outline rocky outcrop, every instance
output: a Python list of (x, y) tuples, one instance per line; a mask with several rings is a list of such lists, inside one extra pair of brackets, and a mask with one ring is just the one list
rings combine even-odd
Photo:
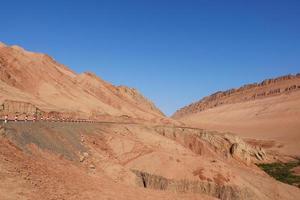
[(247, 188), (239, 187), (234, 185), (218, 184), (214, 182), (190, 181), (192, 180), (176, 180), (168, 179), (164, 177), (136, 170), (131, 170), (136, 176), (136, 182), (138, 186), (151, 189), (162, 190), (168, 190), (176, 192), (187, 192), (205, 194), (218, 198), (222, 200), (246, 200), (257, 199), (254, 193)]
[(205, 97), (199, 101), (191, 104), (178, 110), (172, 117), (178, 119), (189, 114), (203, 111), (207, 109), (216, 107), (222, 105), (242, 102), (269, 97), (284, 94), (295, 91), (300, 89), (300, 74), (290, 75), (282, 76), (277, 78), (264, 80), (260, 83), (247, 84), (237, 89), (232, 89), (225, 91), (220, 91), (213, 94), (209, 96)]
[(228, 134), (220, 134), (216, 132), (209, 131), (201, 129), (188, 128), (164, 127), (156, 127), (156, 132), (160, 134), (176, 141), (180, 143), (184, 146), (188, 148), (198, 155), (215, 153), (220, 154), (228, 158), (230, 156), (236, 160), (248, 165), (253, 162), (257, 162), (262, 161), (267, 159), (267, 156), (263, 148), (256, 146), (251, 145), (245, 142), (239, 137), (234, 135)]
[(35, 115), (41, 113), (42, 111), (38, 108), (32, 104), (27, 102), (17, 101), (9, 100), (5, 100), (1, 106), (0, 104), (0, 113), (1, 115), (16, 114), (22, 114)]
[(262, 161), (267, 159), (267, 157), (266, 153), (262, 147), (258, 146), (254, 146), (250, 145), (242, 140), (242, 139), (236, 136), (230, 135), (225, 135), (225, 139), (229, 141), (232, 144), (230, 148), (230, 153), (234, 158), (239, 159), (249, 164), (253, 158), (257, 161)]
[(0, 106), (0, 116), (3, 117), (7, 114), (9, 118), (13, 118), (17, 115), (19, 120), (24, 120), (26, 116), (30, 117), (27, 119), (31, 119), (34, 117), (38, 117), (38, 118), (42, 117), (52, 119), (52, 118), (59, 119), (78, 119), (78, 117), (74, 111), (73, 113), (67, 112), (61, 112), (53, 111), (47, 112), (40, 109), (32, 103), (20, 101), (10, 100), (4, 100), (4, 101)]

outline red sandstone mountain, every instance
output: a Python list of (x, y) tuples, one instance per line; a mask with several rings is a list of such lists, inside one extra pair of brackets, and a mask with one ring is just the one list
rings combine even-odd
[[(125, 116), (144, 119), (163, 118), (164, 116), (160, 110), (156, 108), (154, 104), (141, 95), (137, 90), (123, 86), (116, 86), (104, 81), (92, 73), (77, 74), (45, 54), (29, 52), (18, 46), (7, 46), (0, 42), (0, 105), (5, 101), (13, 101), (25, 102), (18, 105), (10, 105), (18, 108), (16, 112), (25, 113), (29, 112), (26, 106), (26, 102), (30, 103), (44, 113), (55, 112), (73, 116), (88, 118), (96, 118), (108, 116), (120, 117)], [(11, 104), (18, 104), (18, 102), (11, 102)]]
[[(41, 115), (56, 114), (97, 119), (101, 119), (105, 116), (119, 117), (120, 121), (96, 123), (71, 123), (38, 121), (34, 122), (7, 122), (0, 125), (0, 200), (34, 200), (38, 199), (55, 200), (138, 199), (178, 199), (201, 200), (210, 199), (233, 200), (289, 200), (300, 199), (300, 190), (296, 187), (279, 182), (269, 176), (254, 164), (277, 161), (272, 154), (266, 153), (264, 149), (254, 141), (247, 143), (237, 136), (185, 126), (179, 126), (173, 121), (166, 118), (158, 109), (135, 90), (124, 87), (115, 87), (90, 73), (76, 74), (44, 54), (31, 53), (15, 46), (9, 47), (2, 44), (0, 48), (0, 100), (3, 104), (0, 108), (1, 114), (10, 113), (36, 113)], [(142, 123), (138, 120), (133, 123), (120, 123), (128, 118), (145, 119)], [(160, 122), (171, 121), (171, 125), (150, 122)], [(289, 101), (283, 100), (284, 105)]]
[(183, 108), (177, 111), (172, 117), (191, 125), (209, 129), (233, 132), (246, 138), (263, 139), (278, 143), (272, 145), (275, 150), (294, 155), (300, 155), (300, 78), (300, 74), (284, 76), (272, 79), (268, 79), (260, 83), (251, 84), (243, 86), (237, 89), (233, 89), (223, 92), (218, 92), (199, 101)]

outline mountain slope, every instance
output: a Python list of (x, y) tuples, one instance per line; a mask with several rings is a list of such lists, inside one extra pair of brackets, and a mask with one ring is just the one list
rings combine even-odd
[(300, 190), (293, 186), (281, 183), (270, 177), (252, 163), (268, 159), (261, 148), (248, 145), (237, 137), (229, 135), (221, 135), (199, 129), (157, 125), (109, 123), (49, 123), (40, 121), (33, 123), (9, 122), (0, 128), (0, 199), (43, 199), (47, 200), (58, 199), (90, 200), (101, 199), (183, 199), (259, 200), (291, 200), (298, 199), (300, 195)]
[(273, 79), (269, 79), (257, 84), (246, 85), (237, 89), (233, 89), (223, 92), (218, 92), (199, 101), (183, 108), (176, 112), (172, 117), (188, 124), (204, 128), (222, 131), (230, 131), (247, 138), (251, 138), (276, 141), (278, 143), (273, 145), (272, 149), (285, 153), (295, 155), (300, 155), (300, 131), (300, 74), (285, 76)]
[[(54, 112), (80, 117), (89, 118), (97, 118), (105, 116), (125, 116), (144, 119), (163, 118), (163, 114), (155, 105), (140, 94), (137, 90), (122, 86), (115, 86), (102, 80), (95, 75), (88, 72), (81, 74), (77, 74), (66, 67), (58, 63), (50, 57), (44, 54), (29, 52), (18, 46), (7, 46), (0, 43), (0, 86), (1, 90), (0, 103), (2, 103), (6, 100), (14, 100), (31, 103), (45, 113)], [(19, 113), (25, 112), (20, 108)]]

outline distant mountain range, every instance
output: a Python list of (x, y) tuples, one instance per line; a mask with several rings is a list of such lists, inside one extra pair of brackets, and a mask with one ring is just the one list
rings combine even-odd
[(300, 74), (288, 75), (262, 81), (261, 83), (257, 83), (245, 85), (237, 89), (232, 89), (222, 92), (217, 92), (185, 107), (178, 110), (172, 117), (172, 118), (183, 122), (190, 125), (213, 130), (233, 132), (241, 136), (248, 138), (254, 138), (278, 141), (280, 148), (272, 147), (276, 150), (282, 151), (284, 153), (293, 154), (299, 156), (300, 152), (299, 148), (300, 144)]

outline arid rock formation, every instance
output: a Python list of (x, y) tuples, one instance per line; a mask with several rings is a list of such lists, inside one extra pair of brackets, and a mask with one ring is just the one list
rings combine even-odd
[(173, 118), (181, 121), (191, 126), (220, 131), (224, 132), (229, 131), (248, 139), (259, 139), (266, 143), (273, 144), (268, 148), (289, 155), (300, 156), (300, 104), (300, 74), (296, 75), (289, 75), (263, 81), (262, 82), (243, 86), (237, 89), (233, 89), (223, 92), (218, 92), (199, 101), (183, 108), (177, 111), (173, 116)]
[[(274, 150), (283, 149), (286, 153), (297, 152), (294, 145), (298, 145), (299, 117), (299, 75), (283, 77), (266, 81), (260, 84), (249, 85), (239, 89), (218, 93), (180, 111), (171, 119), (165, 116), (159, 109), (136, 90), (123, 86), (115, 86), (90, 73), (77, 74), (45, 54), (29, 52), (20, 47), (0, 44), (0, 117), (7, 116), (12, 117), (18, 115), (18, 120), (0, 121), (0, 200), (79, 200), (114, 199), (183, 200), (210, 200), (214, 199), (229, 200), (295, 200), (300, 198), (300, 188), (279, 182), (262, 171), (256, 164), (276, 161), (282, 159), (291, 158), (290, 155), (274, 154)], [(279, 143), (272, 140), (263, 140), (255, 135), (261, 132), (253, 132), (254, 127), (272, 137), (277, 134), (279, 140), (283, 133), (290, 139)], [(209, 130), (227, 130), (215, 123), (209, 124), (212, 115), (215, 120), (224, 120), (230, 128), (240, 128), (241, 132), (221, 132)], [(252, 138), (242, 138), (249, 132), (244, 132), (239, 121), (247, 123), (250, 132), (254, 133)], [(42, 116), (69, 119), (89, 119), (76, 121), (41, 120)], [(38, 117), (38, 120), (22, 120), (28, 117)], [(268, 122), (274, 132), (269, 135)]]
[(124, 117), (129, 117), (143, 119), (155, 119), (164, 117), (163, 113), (151, 102), (141, 95), (137, 90), (123, 86), (115, 86), (104, 81), (95, 75), (89, 72), (81, 74), (77, 74), (47, 55), (39, 53), (34, 53), (27, 51), (20, 47), (16, 46), (7, 46), (2, 43), (0, 46), (0, 89), (1, 91), (0, 102), (4, 107), (4, 113), (9, 110), (7, 106), (20, 109), (15, 112), (20, 114), (34, 111), (23, 105), (30, 104), (35, 107), (46, 113), (51, 112), (49, 111), (67, 114), (80, 118), (90, 118), (92, 119), (103, 118), (107, 116)]
[(178, 110), (178, 111), (174, 113), (173, 118), (181, 118), (192, 113), (197, 113), (208, 109), (217, 107), (222, 105), (238, 103), (254, 100), (262, 99), (270, 97), (278, 96), (284, 94), (288, 94), (292, 92), (300, 91), (300, 73), (295, 75), (288, 75), (272, 79), (266, 79), (260, 83), (248, 84), (241, 87), (237, 89), (232, 89), (225, 91), (220, 91), (208, 96), (197, 102), (191, 104)]

